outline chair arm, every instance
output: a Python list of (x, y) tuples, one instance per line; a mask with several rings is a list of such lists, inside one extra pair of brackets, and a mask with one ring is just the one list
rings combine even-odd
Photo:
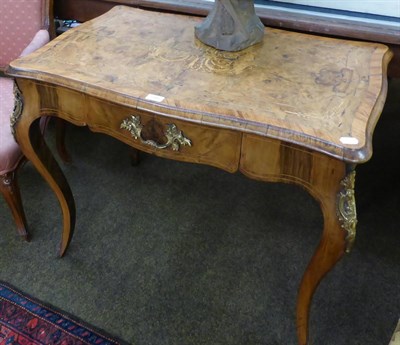
[(43, 46), (50, 41), (50, 37), (48, 31), (46, 30), (39, 30), (35, 35), (31, 42), (29, 44), (22, 52), (20, 55), (21, 57), (29, 54), (33, 52), (39, 48)]

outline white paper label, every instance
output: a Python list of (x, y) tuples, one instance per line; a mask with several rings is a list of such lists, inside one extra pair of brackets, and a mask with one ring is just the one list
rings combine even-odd
[(340, 140), (340, 142), (346, 145), (357, 145), (359, 142), (360, 141), (356, 138), (352, 137), (341, 137)]
[(145, 98), (147, 100), (158, 102), (162, 102), (165, 98), (165, 97), (157, 95), (152, 94), (148, 94)]

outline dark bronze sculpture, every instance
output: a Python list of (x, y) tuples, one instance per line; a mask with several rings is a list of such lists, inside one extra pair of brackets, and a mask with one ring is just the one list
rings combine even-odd
[(204, 43), (221, 50), (230, 51), (236, 51), (244, 49), (263, 40), (264, 32), (264, 27), (262, 23), (255, 13), (254, 4), (254, 0), (216, 0), (213, 8), (203, 23), (195, 28), (195, 34), (198, 39)]

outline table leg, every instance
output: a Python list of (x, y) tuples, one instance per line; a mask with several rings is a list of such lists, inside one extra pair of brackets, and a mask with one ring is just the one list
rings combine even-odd
[(56, 118), (56, 145), (58, 153), (62, 160), (66, 163), (71, 163), (72, 160), (65, 146), (65, 142), (66, 124), (64, 120)]
[(308, 324), (310, 304), (313, 295), (318, 285), (322, 279), (334, 266), (343, 255), (345, 251), (349, 252), (353, 243), (355, 237), (356, 215), (354, 192), (354, 185), (355, 171), (350, 171), (340, 182), (339, 192), (335, 192), (337, 188), (330, 190), (321, 190), (316, 192), (320, 195), (320, 201), (324, 219), (324, 228), (321, 240), (303, 276), (300, 286), (297, 303), (297, 332), (300, 345), (307, 345), (308, 341)]
[(131, 161), (131, 165), (134, 166), (138, 166), (140, 162), (140, 151), (132, 147), (131, 147), (129, 152)]
[(297, 332), (299, 345), (306, 345), (308, 341), (309, 312), (313, 295), (318, 285), (326, 274), (330, 271), (345, 252), (349, 250), (354, 239), (355, 235), (356, 216), (354, 194), (354, 179), (355, 173), (352, 167), (339, 160), (320, 153), (277, 140), (269, 139), (245, 134), (243, 142), (240, 170), (250, 178), (268, 182), (281, 182), (297, 184), (307, 190), (320, 204), (324, 220), (324, 228), (320, 242), (303, 276), (299, 289), (297, 303)]
[(321, 207), (323, 214), (324, 224), (324, 228), (321, 240), (302, 278), (298, 294), (297, 305), (297, 330), (299, 345), (308, 345), (308, 330), (310, 306), (313, 295), (318, 285), (323, 278), (334, 266), (343, 255), (345, 242), (344, 241), (345, 234), (336, 215), (336, 196), (333, 192), (331, 197), (327, 197), (321, 200)]
[(50, 115), (50, 110), (42, 111), (38, 95), (34, 88), (28, 87), (24, 89), (24, 99), (29, 100), (24, 103), (21, 92), (16, 87), (16, 104), (11, 122), (15, 131), (15, 135), (23, 153), (33, 164), (39, 172), (48, 183), (55, 193), (62, 209), (63, 217), (63, 229), (62, 236), (59, 248), (59, 256), (64, 255), (71, 241), (75, 224), (75, 204), (73, 196), (67, 181), (57, 162), (46, 144), (40, 129), (40, 115)]

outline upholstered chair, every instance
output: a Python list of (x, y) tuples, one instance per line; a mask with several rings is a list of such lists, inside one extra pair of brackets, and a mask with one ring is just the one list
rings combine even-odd
[(9, 206), (16, 225), (18, 234), (28, 241), (29, 237), (24, 212), (17, 182), (17, 170), (26, 160), (22, 153), (11, 132), (10, 121), (14, 106), (14, 96), (13, 91), (14, 81), (4, 75), (4, 71), (9, 62), (16, 58), (30, 53), (47, 43), (50, 38), (49, 29), (52, 10), (52, 0), (0, 0), (0, 190)]

